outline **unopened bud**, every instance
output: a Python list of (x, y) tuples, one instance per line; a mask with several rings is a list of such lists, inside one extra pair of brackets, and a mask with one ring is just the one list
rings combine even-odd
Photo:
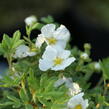
[(91, 45), (89, 43), (85, 43), (84, 45), (84, 49), (91, 49)]

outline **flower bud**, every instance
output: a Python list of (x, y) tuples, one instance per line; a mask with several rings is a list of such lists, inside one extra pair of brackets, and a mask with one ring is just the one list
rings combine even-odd
[(91, 45), (89, 43), (85, 43), (84, 45), (84, 49), (89, 49), (90, 50), (91, 49)]
[(85, 60), (89, 58), (89, 57), (87, 53), (83, 53), (79, 56), (84, 60)]
[(34, 16), (30, 16), (28, 17), (24, 20), (26, 24), (26, 25), (30, 26), (34, 24), (36, 21), (37, 23), (37, 18)]

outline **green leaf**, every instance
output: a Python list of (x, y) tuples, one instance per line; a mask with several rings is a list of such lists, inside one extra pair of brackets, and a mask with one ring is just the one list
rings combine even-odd
[(52, 109), (62, 109), (66, 108), (65, 104), (53, 104), (51, 108)]
[(26, 104), (25, 107), (27, 109), (34, 109), (32, 105), (30, 104)]
[(29, 98), (27, 93), (22, 87), (19, 92), (20, 97), (23, 102), (28, 102), (29, 100)]
[(12, 101), (13, 101), (13, 108), (17, 108), (21, 107), (22, 103), (19, 101), (21, 100), (15, 97), (16, 96), (8, 95), (7, 98)]
[(47, 80), (48, 79), (46, 74), (42, 74), (40, 81), (40, 87), (43, 88), (49, 84), (46, 82)]
[(0, 87), (11, 87), (18, 86), (20, 82), (25, 75), (23, 73), (20, 77), (18, 76), (13, 79), (8, 75), (4, 76), (3, 80), (2, 78), (1, 80), (0, 83), (1, 81)]
[[(3, 35), (3, 43), (4, 43), (4, 45), (6, 45), (6, 47), (10, 49), (12, 47), (10, 46), (11, 45), (11, 38), (6, 34)], [(4, 46), (5, 47), (5, 46)]]
[(104, 59), (100, 62), (102, 71), (103, 71), (103, 75), (106, 80), (108, 79), (109, 81), (109, 58), (105, 58), (107, 59)]
[(13, 35), (12, 39), (11, 37), (10, 37), (6, 34), (3, 35), (3, 39), (1, 44), (0, 45), (0, 51), (3, 56), (4, 54), (4, 58), (5, 57), (13, 56), (12, 55), (15, 51), (15, 50), (19, 45), (23, 44), (23, 42), (25, 41), (21, 40), (20, 39), (21, 34), (20, 31), (16, 31)]
[(41, 21), (48, 24), (50, 23), (53, 23), (54, 21), (53, 17), (49, 15), (50, 16), (44, 17), (43, 18), (42, 16)]
[(12, 43), (12, 48), (16, 48), (17, 47), (23, 43), (23, 40), (20, 40), (21, 34), (19, 30), (18, 30), (13, 34)]
[(5, 103), (0, 103), (0, 107), (4, 107), (10, 105), (12, 105), (14, 103), (10, 101), (6, 101)]
[(32, 26), (32, 30), (37, 29), (39, 30), (43, 27), (41, 26), (45, 26), (44, 25), (40, 23), (36, 23)]
[(100, 95), (98, 97), (98, 101), (100, 104), (104, 104), (105, 98), (104, 96)]
[(16, 41), (20, 39), (21, 35), (20, 31), (18, 29), (15, 33), (14, 31), (13, 37), (13, 41)]
[(29, 87), (33, 90), (38, 90), (39, 88), (39, 79), (36, 77), (35, 76), (34, 71), (33, 73), (32, 69), (30, 69), (29, 78), (28, 76), (28, 81)]
[(3, 55), (5, 51), (4, 50), (2, 47), (2, 44), (0, 44), (0, 55)]

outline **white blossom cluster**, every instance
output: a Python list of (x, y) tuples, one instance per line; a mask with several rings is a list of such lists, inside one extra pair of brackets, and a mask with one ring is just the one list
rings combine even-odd
[(81, 92), (82, 90), (77, 83), (73, 82), (71, 78), (67, 78), (63, 76), (63, 77), (56, 81), (54, 85), (54, 87), (59, 87), (64, 84), (65, 84), (66, 88), (68, 88), (68, 96), (70, 96), (70, 98), (67, 103), (67, 108), (65, 109), (87, 109), (87, 108), (89, 104), (88, 105), (88, 100), (83, 98), (84, 94), (85, 93)]
[[(44, 26), (41, 29), (41, 34), (39, 34), (36, 40), (35, 47), (36, 45), (36, 49), (40, 49), (43, 43), (45, 42), (47, 45), (47, 46), (43, 54), (41, 59), (39, 59), (39, 69), (42, 71), (46, 71), (50, 69), (55, 71), (62, 70), (63, 70), (71, 64), (76, 60), (75, 57), (70, 57), (71, 53), (70, 50), (65, 50), (66, 45), (70, 37), (70, 33), (68, 29), (63, 25), (59, 25), (61, 26), (56, 29), (56, 28), (55, 24), (48, 24)], [(33, 50), (26, 45), (20, 45), (16, 50), (16, 51), (13, 57), (16, 58), (23, 58), (29, 56), (34, 56), (38, 53), (35, 51), (31, 51)], [(26, 24), (31, 26), (36, 20), (35, 20), (34, 16), (33, 16), (26, 18), (25, 21)]]

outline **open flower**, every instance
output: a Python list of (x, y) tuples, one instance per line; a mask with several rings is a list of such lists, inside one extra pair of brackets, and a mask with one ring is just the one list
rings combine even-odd
[(20, 46), (16, 48), (16, 51), (13, 57), (16, 58), (23, 58), (28, 56), (32, 56), (36, 55), (36, 52), (31, 51), (29, 47), (25, 45), (20, 45)]
[(84, 93), (80, 93), (74, 96), (69, 100), (67, 105), (68, 107), (68, 109), (87, 109), (88, 105), (88, 100), (86, 99), (85, 101), (83, 97)]
[(67, 78), (63, 76), (63, 77), (56, 81), (54, 85), (54, 87), (58, 87), (64, 84), (65, 84), (66, 88), (68, 88), (68, 94), (69, 96), (73, 96), (81, 92), (81, 89), (78, 84), (72, 81), (72, 78)]
[(28, 17), (24, 20), (26, 24), (26, 25), (30, 26), (34, 24), (36, 21), (37, 23), (37, 18), (34, 16), (30, 16)]
[(44, 38), (46, 43), (51, 46), (56, 46), (54, 47), (61, 46), (63, 48), (65, 48), (66, 44), (68, 41), (70, 37), (70, 33), (67, 28), (63, 25), (62, 25), (58, 28), (56, 30), (56, 26), (53, 24), (48, 24), (44, 26), (43, 26), (41, 30), (41, 34), (39, 36)]
[(67, 67), (73, 62), (75, 61), (75, 58), (73, 57), (69, 57), (71, 53), (69, 50), (65, 50), (61, 48), (58, 47), (58, 49), (54, 48), (50, 46), (47, 46), (45, 51), (43, 55), (42, 54), (42, 59), (39, 60), (39, 66), (40, 70), (45, 71), (49, 69), (56, 71), (61, 70), (63, 70)]
[(81, 92), (81, 87), (80, 89), (79, 84), (73, 82), (72, 85), (73, 86), (69, 88), (68, 96), (69, 94), (69, 96), (73, 96)]

